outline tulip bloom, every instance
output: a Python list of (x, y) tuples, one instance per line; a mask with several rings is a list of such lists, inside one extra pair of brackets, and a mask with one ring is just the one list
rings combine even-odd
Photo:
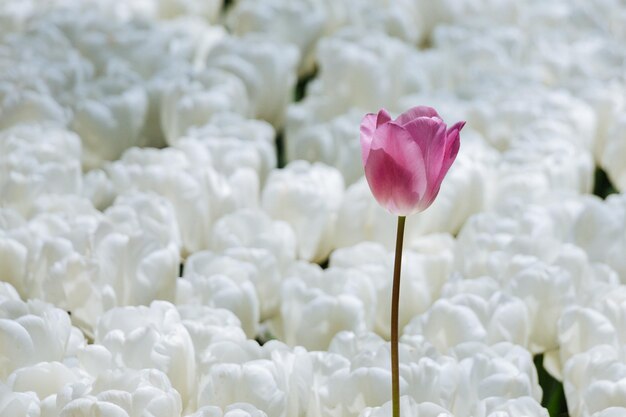
[(442, 181), (456, 157), (459, 149), (460, 138), (459, 133), (466, 122), (458, 122), (449, 129), (436, 111), (431, 107), (417, 106), (403, 113), (394, 121), (384, 109), (375, 114), (368, 114), (363, 118), (360, 128), (360, 138), (365, 175), (373, 195), (379, 203), (390, 212), (398, 216), (398, 222), (391, 306), (391, 349), (392, 403), (393, 417), (400, 417), (400, 406), (398, 342), (398, 319), (401, 261), (405, 220), (407, 215), (422, 211), (431, 205), (438, 194)]
[(442, 181), (455, 159), (459, 149), (460, 138), (459, 133), (466, 122), (459, 122), (448, 128), (436, 111), (431, 107), (417, 106), (403, 113), (394, 121), (384, 109), (375, 114), (368, 114), (363, 118), (360, 128), (362, 156), (366, 179), (374, 196), (379, 203), (390, 212), (399, 216), (404, 216), (425, 210), (430, 206), (438, 194)]

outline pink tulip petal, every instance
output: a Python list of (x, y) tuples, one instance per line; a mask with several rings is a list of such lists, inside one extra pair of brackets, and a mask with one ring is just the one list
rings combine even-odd
[(466, 123), (466, 121), (460, 121), (450, 127), (447, 131), (447, 136), (449, 136), (452, 132), (456, 130), (456, 131), (460, 132), (465, 125)]
[(369, 155), (365, 165), (365, 174), (372, 193), (379, 203), (389, 211), (398, 215), (407, 215), (414, 211), (426, 189), (427, 185), (424, 163), (420, 148), (405, 129), (393, 123), (387, 123), (376, 130)]
[(452, 128), (448, 130), (446, 137), (446, 145), (444, 153), (444, 156), (439, 176), (440, 178), (439, 182), (441, 182), (456, 158), (458, 154), (460, 147), (460, 130), (464, 127), (465, 123), (464, 121), (456, 123)]
[(435, 109), (427, 106), (416, 106), (406, 111), (400, 115), (398, 117), (395, 121), (397, 124), (403, 126), (408, 123), (418, 118), (425, 117), (429, 118), (434, 117), (441, 119), (441, 118)]
[(386, 209), (392, 213), (398, 215), (409, 215), (411, 210), (420, 199), (420, 195), (413, 190), (413, 175), (411, 171), (400, 165), (386, 152), (382, 149), (374, 149), (370, 153), (369, 161), (365, 168), (366, 177), (372, 193), (378, 202)]
[(441, 168), (445, 150), (446, 138), (446, 126), (444, 122), (439, 119), (422, 117), (407, 123), (404, 127), (409, 133), (414, 141), (419, 145), (426, 165), (426, 171), (428, 182), (431, 183), (437, 180)]
[(437, 196), (439, 192), (441, 184), (458, 154), (460, 147), (460, 131), (466, 123), (464, 122), (458, 122), (449, 129), (446, 138), (446, 143), (440, 171), (436, 179), (433, 183), (434, 187), (428, 191), (429, 197), (427, 202), (427, 207), (431, 204)]
[(390, 115), (389, 114), (385, 109), (382, 109), (378, 112), (376, 122), (376, 127), (378, 127), (382, 125), (391, 121), (392, 120)]
[(377, 114), (370, 113), (365, 115), (360, 126), (360, 133), (362, 160), (364, 165), (367, 159), (371, 146), (371, 142), (376, 128), (391, 121), (391, 117), (385, 109), (381, 109)]
[(362, 159), (363, 164), (365, 165), (367, 158), (369, 154), (374, 133), (376, 129), (377, 114), (370, 113), (366, 114), (362, 120), (360, 127), (360, 136)]

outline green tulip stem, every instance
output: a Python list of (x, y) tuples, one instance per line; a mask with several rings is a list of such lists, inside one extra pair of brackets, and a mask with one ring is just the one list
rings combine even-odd
[(398, 331), (399, 301), (402, 253), (404, 230), (406, 216), (398, 216), (398, 220), (393, 280), (391, 310), (391, 362), (392, 384), (392, 401), (393, 417), (400, 417), (400, 398), (399, 375)]

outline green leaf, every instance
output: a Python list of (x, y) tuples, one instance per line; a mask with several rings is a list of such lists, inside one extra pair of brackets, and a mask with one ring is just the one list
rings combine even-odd
[(551, 417), (568, 417), (569, 415), (566, 402), (562, 383), (551, 376), (545, 369), (543, 365), (543, 354), (534, 356), (534, 361), (538, 374), (539, 383), (543, 390), (543, 396), (541, 404), (547, 409)]

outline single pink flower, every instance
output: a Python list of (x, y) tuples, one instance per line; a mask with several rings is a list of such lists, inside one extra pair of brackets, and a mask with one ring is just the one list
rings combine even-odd
[(366, 179), (374, 196), (379, 203), (390, 212), (399, 216), (405, 216), (425, 210), (432, 204), (438, 193), (443, 179), (457, 156), (460, 144), (459, 132), (465, 124), (463, 120), (448, 128), (436, 111), (431, 107), (419, 106), (410, 109), (399, 116), (396, 120), (392, 120), (387, 111), (382, 109), (376, 114), (371, 113), (366, 115), (361, 122), (360, 133), (362, 156)]

